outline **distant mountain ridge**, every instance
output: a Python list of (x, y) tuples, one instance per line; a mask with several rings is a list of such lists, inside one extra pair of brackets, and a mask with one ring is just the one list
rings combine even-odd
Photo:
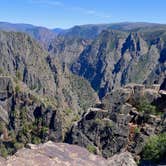
[(50, 29), (42, 26), (37, 26), (29, 24), (16, 23), (0, 22), (0, 30), (8, 31), (23, 32), (24, 32), (28, 34), (38, 40), (46, 41), (50, 41), (52, 39), (56, 37), (56, 35), (62, 35), (75, 37), (79, 37), (85, 39), (93, 39), (99, 35), (103, 30), (110, 29), (124, 31), (128, 31), (137, 29), (141, 28), (145, 28), (158, 27), (166, 28), (166, 24), (153, 23), (139, 22), (127, 22), (115, 23), (97, 24), (77, 25), (67, 29), (57, 28)]
[(85, 39), (93, 39), (97, 37), (103, 30), (107, 30), (110, 29), (115, 30), (126, 31), (137, 30), (141, 28), (152, 28), (156, 27), (157, 28), (159, 27), (166, 28), (166, 24), (151, 23), (141, 22), (122, 22), (122, 23), (98, 24), (93, 24), (81, 25), (77, 25), (71, 28), (64, 30), (61, 29), (58, 34), (73, 37), (79, 37)]
[(26, 33), (35, 39), (43, 44), (44, 44), (50, 41), (51, 40), (56, 37), (56, 33), (49, 29), (44, 27), (36, 26), (29, 24), (16, 24), (4, 22), (0, 22), (0, 30), (6, 31), (8, 32), (12, 31), (17, 32), (22, 32)]

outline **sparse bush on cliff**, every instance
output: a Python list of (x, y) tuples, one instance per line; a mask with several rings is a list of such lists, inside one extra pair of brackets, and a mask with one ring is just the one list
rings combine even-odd
[(146, 114), (156, 114), (156, 107), (153, 105), (149, 103), (145, 100), (141, 100), (138, 106), (138, 110), (143, 113)]
[(166, 132), (159, 135), (153, 136), (152, 136), (149, 138), (143, 150), (143, 151), (142, 155), (144, 160), (148, 160), (150, 161), (157, 162), (163, 159), (166, 155)]

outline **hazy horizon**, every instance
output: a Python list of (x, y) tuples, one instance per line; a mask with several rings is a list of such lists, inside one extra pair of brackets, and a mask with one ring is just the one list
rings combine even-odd
[(150, 2), (142, 0), (125, 0), (127, 1), (122, 0), (118, 0), (114, 1), (110, 0), (105, 0), (105, 3), (99, 0), (95, 0), (87, 1), (89, 0), (79, 1), (73, 0), (69, 1), (65, 0), (23, 0), (25, 1), (17, 0), (8, 0), (1, 2), (0, 20), (3, 22), (18, 23), (30, 24), (49, 28), (50, 29), (55, 28), (59, 28), (66, 29), (72, 27), (76, 25), (97, 24), (105, 24), (127, 22), (142, 22), (155, 23), (166, 24), (165, 19), (166, 15), (165, 11), (166, 1), (162, 0), (151, 0)]
[(149, 22), (131, 22), (127, 21), (123, 22), (110, 22), (102, 23), (98, 23), (90, 24), (92, 23), (82, 24), (77, 24), (70, 27), (63, 28), (61, 27), (56, 27), (50, 28), (42, 25), (38, 25), (24, 22), (8, 22), (1, 20), (0, 19), (0, 23), (3, 23), (17, 25), (27, 25), (37, 27), (41, 27), (46, 28), (51, 30), (58, 29), (66, 30), (72, 28), (76, 26), (83, 26), (98, 25), (107, 25), (111, 24), (109, 25), (113, 24), (111, 25), (116, 24), (126, 24), (124, 23), (133, 24), (138, 24), (136, 23), (140, 24), (138, 23), (149, 24), (164, 25), (166, 25), (166, 23)]

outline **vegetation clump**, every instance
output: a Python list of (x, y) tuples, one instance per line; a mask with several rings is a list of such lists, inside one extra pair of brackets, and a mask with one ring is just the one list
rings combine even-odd
[(144, 147), (142, 154), (144, 160), (146, 160), (154, 162), (158, 162), (162, 160), (166, 155), (166, 132), (163, 133), (158, 135), (152, 136), (149, 138)]
[(143, 98), (143, 99), (140, 100), (139, 103), (138, 102), (135, 106), (139, 112), (143, 113), (145, 116), (154, 115), (161, 115), (164, 113), (160, 111), (157, 106), (153, 104), (148, 102), (147, 100)]
[(21, 89), (19, 85), (17, 84), (15, 87), (15, 92), (18, 93), (22, 90)]
[(93, 145), (88, 145), (87, 148), (90, 153), (92, 153), (97, 154), (97, 150), (95, 146)]

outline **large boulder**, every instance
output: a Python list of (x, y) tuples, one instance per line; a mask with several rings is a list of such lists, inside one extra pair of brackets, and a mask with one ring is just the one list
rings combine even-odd
[(117, 154), (112, 157), (109, 159), (108, 160), (108, 166), (115, 166), (113, 165), (119, 166), (123, 166), (121, 165), (126, 166), (137, 166), (137, 165), (132, 156), (131, 153), (127, 152), (122, 152), (124, 153)]
[(59, 143), (47, 142), (48, 143), (37, 145), (35, 145), (29, 144), (25, 150), (25, 148), (20, 150), (14, 155), (9, 157), (5, 160), (4, 158), (0, 158), (0, 166), (8, 165), (13, 166), (40, 166), (48, 166), (46, 165), (55, 166), (121, 166), (122, 164), (125, 166), (136, 166), (136, 164), (132, 156), (129, 152), (125, 152), (118, 154), (107, 160), (103, 158), (100, 156), (95, 155), (89, 152), (85, 149), (75, 145), (71, 145), (63, 143)]
[(5, 161), (3, 160), (5, 159), (0, 159), (0, 165), (5, 166), (3, 165), (18, 166), (26, 166), (24, 165), (31, 166), (48, 166), (46, 165), (55, 166), (103, 166), (107, 166), (107, 162), (104, 158), (97, 156), (94, 155), (90, 153), (85, 149), (78, 146), (65, 144), (63, 143), (59, 143), (47, 142), (49, 143), (38, 145), (29, 145), (29, 149), (22, 149), (18, 151), (15, 155), (10, 157)]

